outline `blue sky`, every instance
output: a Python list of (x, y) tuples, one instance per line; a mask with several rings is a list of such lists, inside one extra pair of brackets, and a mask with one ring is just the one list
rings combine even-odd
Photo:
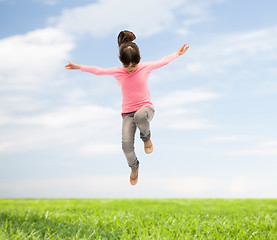
[[(147, 1), (105, 0), (95, 1), (33, 0), (0, 0), (0, 197), (36, 197), (135, 198), (170, 197), (277, 198), (277, 192), (277, 106), (277, 64), (277, 32), (276, 1), (200, 0), (159, 0)], [(129, 168), (121, 148), (121, 98), (119, 86), (112, 77), (96, 76), (78, 71), (68, 71), (63, 68), (69, 60), (76, 63), (108, 67), (121, 65), (118, 59), (117, 34), (126, 28), (136, 34), (143, 61), (154, 61), (177, 50), (184, 43), (188, 43), (190, 47), (187, 53), (167, 66), (152, 72), (149, 79), (150, 92), (156, 111), (151, 127), (154, 152), (150, 155), (145, 154), (137, 131), (136, 140), (136, 152), (141, 164), (138, 186), (132, 187), (129, 182)]]

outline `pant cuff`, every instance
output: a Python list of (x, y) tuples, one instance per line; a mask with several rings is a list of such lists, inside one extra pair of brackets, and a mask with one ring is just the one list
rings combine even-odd
[(139, 162), (137, 159), (137, 162), (131, 166), (130, 167), (132, 171), (137, 171), (137, 170), (139, 167)]
[(141, 134), (141, 138), (143, 142), (148, 142), (150, 140), (151, 136), (151, 132), (148, 132), (150, 133), (146, 136), (142, 136)]

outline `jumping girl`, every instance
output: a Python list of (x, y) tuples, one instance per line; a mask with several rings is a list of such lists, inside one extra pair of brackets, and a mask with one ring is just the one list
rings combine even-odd
[(122, 129), (122, 149), (127, 159), (128, 164), (131, 169), (130, 180), (131, 185), (136, 185), (138, 180), (139, 162), (134, 151), (134, 146), (135, 134), (137, 127), (140, 131), (140, 137), (144, 143), (144, 149), (147, 154), (150, 154), (153, 150), (153, 145), (151, 141), (150, 122), (154, 115), (154, 107), (151, 101), (148, 85), (148, 77), (151, 71), (166, 65), (178, 57), (186, 52), (189, 46), (184, 45), (177, 51), (155, 62), (146, 62), (139, 64), (141, 58), (138, 46), (133, 42), (136, 38), (132, 32), (125, 30), (127, 31), (121, 31), (118, 36), (119, 53), (119, 57), (123, 67), (115, 67), (107, 69), (101, 68), (94, 66), (89, 66), (81, 65), (69, 62), (65, 67), (67, 69), (79, 69), (83, 72), (88, 72), (97, 75), (110, 75), (115, 77), (121, 89), (122, 97), (122, 116), (123, 120)]

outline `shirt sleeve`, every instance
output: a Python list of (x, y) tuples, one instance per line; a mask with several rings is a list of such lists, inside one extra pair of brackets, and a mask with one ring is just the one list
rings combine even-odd
[(97, 75), (114, 75), (117, 70), (117, 68), (116, 67), (110, 68), (102, 68), (95, 66), (93, 66), (81, 65), (81, 68), (80, 68), (82, 72), (87, 72)]
[(177, 52), (175, 52), (157, 61), (153, 62), (147, 62), (148, 69), (151, 71), (162, 67), (168, 64), (179, 56)]

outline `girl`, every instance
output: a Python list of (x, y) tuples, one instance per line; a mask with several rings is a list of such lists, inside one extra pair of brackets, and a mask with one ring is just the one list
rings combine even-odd
[(108, 69), (101, 68), (94, 66), (89, 66), (81, 65), (69, 62), (65, 67), (67, 69), (79, 69), (84, 72), (88, 72), (97, 75), (111, 75), (115, 77), (121, 89), (122, 97), (122, 116), (123, 120), (122, 129), (122, 148), (127, 160), (128, 164), (131, 169), (130, 180), (131, 185), (136, 185), (138, 178), (139, 162), (134, 151), (134, 142), (135, 134), (137, 127), (140, 131), (140, 136), (144, 144), (144, 149), (147, 154), (150, 154), (153, 150), (153, 145), (151, 141), (150, 122), (154, 115), (154, 108), (150, 98), (150, 95), (148, 87), (148, 77), (151, 71), (166, 65), (178, 57), (186, 52), (189, 47), (184, 44), (178, 51), (155, 62), (147, 62), (139, 64), (141, 58), (138, 46), (133, 42), (136, 38), (132, 32), (126, 30), (120, 32), (118, 36), (119, 54), (119, 58), (122, 63), (122, 67), (115, 67)]

